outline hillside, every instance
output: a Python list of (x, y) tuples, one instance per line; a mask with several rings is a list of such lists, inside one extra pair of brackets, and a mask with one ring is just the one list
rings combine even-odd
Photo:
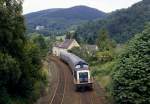
[(150, 22), (150, 0), (144, 0), (142, 1), (137, 3), (126, 9), (117, 10), (117, 11), (110, 13), (108, 17), (104, 20), (95, 21), (91, 22), (87, 22), (89, 23), (83, 25), (83, 26), (78, 27), (77, 31), (76, 32), (76, 36), (74, 37), (78, 38), (78, 40), (82, 41), (86, 41), (89, 43), (95, 43), (98, 32), (100, 29), (106, 27), (104, 28), (108, 29), (110, 36), (111, 37), (117, 41), (117, 42), (121, 43), (125, 42), (131, 38), (132, 38), (134, 34), (141, 32), (144, 28), (144, 25), (148, 22)]
[(107, 14), (96, 9), (84, 6), (75, 6), (75, 7), (63, 9), (61, 8), (54, 9), (50, 9), (42, 11), (32, 13), (25, 15), (26, 23), (28, 31), (35, 31), (36, 26), (44, 26), (44, 29), (40, 31), (45, 31), (58, 32), (63, 32), (67, 30), (70, 30), (76, 28), (77, 25), (84, 23), (90, 20), (99, 19), (104, 18), (106, 15)]

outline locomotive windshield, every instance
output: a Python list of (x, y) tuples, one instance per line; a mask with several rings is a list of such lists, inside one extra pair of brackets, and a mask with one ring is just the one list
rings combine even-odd
[(81, 68), (88, 68), (88, 64), (87, 64), (83, 62), (80, 62), (74, 67), (78, 69)]
[(88, 72), (80, 72), (79, 74), (79, 78), (80, 82), (88, 82)]

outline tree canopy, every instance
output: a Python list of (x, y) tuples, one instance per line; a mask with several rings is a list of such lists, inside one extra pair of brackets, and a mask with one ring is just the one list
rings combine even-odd
[(150, 20), (150, 12), (149, 14), (150, 8), (150, 0), (143, 0), (126, 9), (123, 9), (115, 11), (109, 14), (107, 18), (99, 20), (89, 21), (89, 22), (82, 25), (78, 27), (75, 34), (76, 39), (82, 42), (82, 41), (86, 41), (86, 42), (94, 44), (95, 43), (97, 38), (99, 34), (99, 29), (101, 29), (105, 27), (108, 31), (109, 32), (109, 36), (113, 39), (118, 43), (124, 43), (126, 42), (133, 37), (134, 37), (134, 35), (142, 31), (143, 31), (145, 23), (149, 22)]
[(121, 55), (117, 63), (116, 62), (115, 71), (113, 77), (113, 93), (115, 100), (115, 104), (149, 104), (150, 102), (150, 24), (146, 26), (145, 30), (141, 33), (136, 35), (129, 43), (127, 47), (125, 52)]
[(46, 77), (41, 74), (41, 58), (39, 50), (39, 48), (34, 44), (29, 43), (25, 36), (25, 32), (24, 19), (22, 15), (22, 5), (23, 1), (21, 0), (0, 0), (0, 104), (11, 104), (16, 101), (13, 100), (16, 99), (22, 104), (29, 104), (33, 102), (39, 95), (38, 95), (34, 92), (38, 90), (36, 86), (37, 83), (42, 83), (45, 78)]
[(98, 46), (100, 51), (108, 51), (112, 49), (114, 46), (115, 48), (115, 43), (113, 43), (113, 41), (109, 38), (108, 31), (105, 29), (101, 29), (98, 36), (97, 41), (97, 46)]

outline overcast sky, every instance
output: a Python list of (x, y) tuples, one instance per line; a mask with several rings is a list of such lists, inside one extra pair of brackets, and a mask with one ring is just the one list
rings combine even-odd
[(91, 7), (96, 8), (100, 10), (105, 12), (109, 12), (113, 11), (117, 9), (126, 8), (132, 5), (137, 2), (142, 1), (140, 0), (24, 0), (23, 8), (23, 12), (24, 14), (37, 11), (46, 9), (55, 8), (66, 8), (78, 5), (85, 5)]

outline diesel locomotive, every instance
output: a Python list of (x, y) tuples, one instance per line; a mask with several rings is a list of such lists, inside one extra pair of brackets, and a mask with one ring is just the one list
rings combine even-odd
[(76, 90), (79, 90), (81, 88), (88, 88), (92, 89), (92, 86), (93, 80), (90, 74), (89, 66), (86, 61), (75, 55), (66, 51), (61, 51), (60, 54), (60, 59), (62, 60), (69, 65), (70, 68), (73, 76), (74, 82), (73, 80)]

